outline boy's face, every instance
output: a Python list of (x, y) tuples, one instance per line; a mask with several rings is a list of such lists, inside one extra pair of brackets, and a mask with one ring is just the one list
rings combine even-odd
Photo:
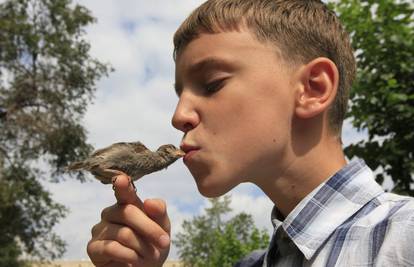
[(184, 161), (195, 179), (199, 190), (202, 194), (209, 197), (220, 196), (242, 182), (255, 182), (279, 175), (287, 164), (286, 153), (289, 147), (291, 123), (294, 107), (293, 72), (289, 70), (277, 56), (276, 49), (268, 44), (260, 43), (247, 31), (234, 31), (215, 34), (203, 34), (189, 43), (179, 55), (176, 61), (176, 87), (179, 99), (172, 121), (174, 127), (184, 132), (183, 150), (194, 150), (187, 154)]

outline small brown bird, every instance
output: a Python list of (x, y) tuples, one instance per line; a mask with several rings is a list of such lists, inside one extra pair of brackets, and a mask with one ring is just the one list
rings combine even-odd
[(84, 170), (91, 172), (95, 177), (103, 183), (106, 184), (112, 183), (112, 178), (117, 175), (124, 173), (131, 177), (132, 179), (131, 183), (145, 175), (165, 168), (186, 154), (183, 151), (170, 144), (160, 146), (155, 152), (151, 151), (144, 145), (140, 142), (119, 142), (111, 145), (105, 148), (97, 150), (85, 160), (73, 163), (67, 167), (67, 170), (75, 171)]

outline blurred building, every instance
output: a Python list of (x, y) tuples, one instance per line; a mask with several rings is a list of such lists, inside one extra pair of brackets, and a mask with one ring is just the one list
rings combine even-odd
[[(31, 266), (35, 267), (94, 267), (94, 265), (89, 261), (55, 261), (49, 264), (42, 264), (44, 265), (34, 264)], [(172, 260), (168, 260), (163, 266), (164, 267), (182, 267), (182, 263), (181, 265), (179, 261)]]

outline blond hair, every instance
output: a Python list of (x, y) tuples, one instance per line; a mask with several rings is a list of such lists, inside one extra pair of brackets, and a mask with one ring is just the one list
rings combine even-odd
[(317, 0), (209, 0), (192, 12), (175, 33), (174, 38), (174, 60), (190, 41), (198, 37), (199, 33), (215, 33), (235, 30), (239, 30), (241, 26), (246, 26), (258, 40), (274, 43), (281, 52), (282, 58), (288, 63), (306, 63), (318, 57), (326, 57), (333, 61), (338, 68), (340, 77), (338, 91), (336, 98), (328, 113), (330, 129), (340, 136), (343, 122), (347, 108), (349, 91), (355, 76), (355, 59), (348, 35), (343, 28), (334, 12), (330, 11), (325, 4)]

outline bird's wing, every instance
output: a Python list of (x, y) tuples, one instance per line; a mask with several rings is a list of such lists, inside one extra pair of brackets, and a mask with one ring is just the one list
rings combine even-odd
[(77, 161), (79, 162), (75, 162), (71, 164), (65, 168), (68, 171), (76, 170), (80, 170), (84, 168), (85, 168), (86, 165), (84, 161)]
[(148, 151), (148, 149), (145, 145), (138, 141), (139, 142), (133, 142), (129, 143), (125, 142), (121, 142), (115, 143), (105, 148), (99, 149), (94, 152), (91, 156), (92, 157), (98, 157), (110, 151), (113, 152), (118, 151), (129, 151), (133, 150), (136, 153), (140, 153), (144, 151)]
[(133, 146), (133, 150), (137, 153), (140, 153), (144, 151), (147, 151), (148, 149), (145, 145), (138, 141), (138, 142), (129, 143)]
[(90, 157), (97, 157), (104, 154), (109, 151), (114, 150), (118, 150), (122, 148), (129, 148), (129, 144), (125, 142), (118, 142), (120, 143), (115, 143), (107, 147), (94, 151)]

